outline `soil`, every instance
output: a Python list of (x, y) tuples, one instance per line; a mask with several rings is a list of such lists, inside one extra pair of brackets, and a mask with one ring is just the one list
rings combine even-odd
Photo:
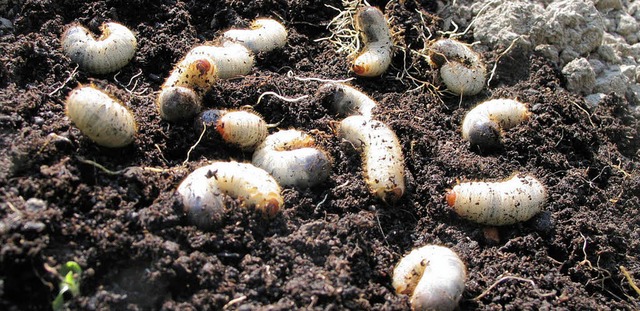
[[(387, 73), (377, 78), (357, 78), (350, 82), (380, 103), (373, 114), (396, 131), (404, 151), (408, 189), (403, 198), (392, 207), (370, 195), (363, 179), (360, 154), (333, 134), (338, 117), (314, 95), (320, 83), (287, 76), (341, 79), (351, 77), (347, 58), (323, 37), (329, 36), (326, 26), (341, 6), (340, 1), (276, 0), (252, 1), (63, 1), (29, 0), (11, 2), (2, 16), (13, 21), (13, 29), (0, 29), (0, 208), (0, 310), (48, 309), (58, 292), (59, 277), (52, 272), (69, 260), (82, 266), (80, 296), (66, 296), (68, 308), (85, 310), (220, 309), (409, 309), (409, 298), (394, 293), (390, 273), (400, 257), (412, 249), (426, 244), (446, 245), (456, 251), (468, 267), (467, 282), (459, 309), (640, 309), (631, 281), (640, 281), (640, 163), (638, 118), (625, 100), (612, 94), (592, 110), (580, 96), (567, 92), (559, 70), (540, 56), (513, 51), (500, 58), (501, 50), (481, 53), (490, 69), (497, 60), (497, 70), (488, 88), (476, 96), (460, 98), (442, 91), (435, 72), (419, 61), (406, 71), (429, 83), (414, 83), (402, 68), (412, 58), (397, 52)], [(231, 204), (226, 217), (208, 233), (189, 224), (172, 198), (177, 185), (190, 172), (212, 160), (250, 161), (252, 155), (215, 140), (202, 141), (188, 154), (200, 136), (191, 123), (169, 123), (160, 119), (154, 97), (175, 63), (193, 46), (218, 37), (226, 28), (245, 27), (259, 15), (283, 20), (290, 32), (287, 47), (257, 56), (255, 69), (245, 77), (220, 82), (205, 96), (205, 107), (238, 109), (248, 104), (278, 129), (296, 128), (310, 132), (334, 159), (330, 179), (313, 189), (284, 188), (285, 210), (272, 220), (263, 219), (257, 212)], [(443, 194), (459, 181), (503, 179), (517, 172), (534, 174), (547, 186), (549, 196), (543, 212), (526, 222), (495, 229), (461, 219), (447, 207)], [(130, 106), (140, 127), (134, 144), (117, 150), (99, 147), (74, 127), (64, 112), (64, 98), (76, 85), (92, 83), (107, 90)], [(103, 21), (119, 21), (136, 31), (139, 46), (134, 59), (116, 75), (94, 76), (79, 69), (61, 51), (59, 38), (66, 25), (77, 21), (96, 31)], [(528, 104), (532, 113), (528, 121), (504, 132), (502, 147), (492, 150), (475, 150), (462, 140), (459, 127), (466, 112), (478, 102), (499, 97), (517, 98)], [(391, 15), (401, 45), (422, 48), (416, 25), (424, 24), (436, 38), (442, 24), (433, 1), (369, 1)], [(263, 92), (274, 92), (288, 97), (311, 96), (293, 104), (268, 95), (256, 104)], [(629, 272), (630, 280), (621, 271), (621, 265)], [(470, 33), (459, 39), (470, 43)]]

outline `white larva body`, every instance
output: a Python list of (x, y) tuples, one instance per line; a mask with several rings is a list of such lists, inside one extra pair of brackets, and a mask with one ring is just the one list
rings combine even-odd
[(61, 40), (61, 44), (64, 52), (68, 57), (86, 71), (97, 74), (104, 74), (116, 71), (125, 66), (134, 56), (137, 45), (137, 41), (134, 34), (126, 27), (117, 23), (106, 23), (101, 26), (102, 35), (96, 40), (94, 36), (84, 27), (80, 25), (74, 25), (68, 28), (64, 33)]
[(157, 101), (161, 117), (166, 120), (177, 121), (193, 117), (201, 108), (201, 97), (203, 93), (210, 89), (218, 79), (227, 79), (248, 74), (254, 64), (254, 58), (252, 53), (242, 45), (233, 43), (225, 43), (223, 47), (204, 45), (195, 47), (177, 64), (163, 85)]
[(356, 14), (355, 18), (355, 28), (359, 32), (364, 44), (363, 50), (357, 55), (352, 64), (352, 70), (358, 75), (368, 77), (372, 77), (379, 76), (385, 72), (391, 63), (393, 42), (392, 44), (390, 29), (382, 11), (376, 7), (368, 6), (359, 9)]
[(445, 195), (449, 206), (461, 217), (481, 224), (498, 226), (503, 225), (509, 225), (528, 220), (541, 211), (546, 199), (546, 190), (543, 184), (530, 175), (523, 176), (516, 175), (509, 179), (499, 182), (468, 182), (457, 185)]
[(243, 206), (254, 207), (269, 217), (273, 217), (282, 207), (284, 203), (281, 193), (281, 188), (272, 176), (265, 171), (248, 163), (228, 162), (216, 162), (197, 169), (190, 174), (182, 181), (177, 190), (178, 196), (189, 219), (200, 228), (207, 229), (222, 217), (226, 209), (223, 194), (241, 200)]
[(518, 101), (510, 99), (493, 99), (480, 104), (468, 112), (463, 121), (462, 126), (462, 137), (473, 145), (493, 145), (499, 143), (502, 129), (509, 129), (526, 120), (529, 115), (526, 105)]
[(486, 68), (480, 56), (468, 46), (458, 41), (450, 39), (442, 39), (433, 43), (429, 49), (429, 61), (433, 67), (440, 68), (440, 75), (443, 82), (449, 91), (459, 95), (474, 95), (480, 92), (484, 88), (486, 72)]
[(133, 142), (137, 130), (137, 126), (133, 115), (125, 106), (115, 99), (104, 92), (93, 87), (79, 87), (73, 90), (66, 99), (66, 114), (80, 130), (84, 134), (99, 145), (114, 148), (125, 146)]
[(398, 200), (403, 194), (405, 190), (404, 169), (404, 163), (402, 151), (398, 139), (393, 131), (383, 123), (379, 121), (369, 119), (363, 116), (350, 116), (341, 121), (339, 129), (339, 136), (348, 141), (355, 147), (361, 150), (365, 177), (366, 182), (373, 193), (387, 203), (392, 203)]
[(227, 40), (242, 44), (254, 53), (263, 52), (267, 52), (279, 48), (284, 47), (287, 41), (287, 29), (279, 22), (272, 19), (257, 19), (251, 24), (250, 29), (232, 29), (225, 32), (222, 36)]
[(268, 136), (264, 142), (258, 147), (254, 153), (252, 163), (257, 166), (262, 168), (268, 172), (283, 186), (292, 186), (304, 188), (313, 186), (322, 182), (329, 176), (331, 168), (331, 162), (325, 152), (317, 148), (312, 137), (303, 132), (296, 130), (282, 130)]
[(205, 110), (196, 118), (195, 127), (198, 132), (201, 132), (203, 123), (209, 128), (213, 128), (225, 142), (235, 145), (241, 149), (247, 151), (252, 151), (266, 139), (268, 132), (267, 125), (261, 116), (251, 112), (245, 111), (235, 111), (215, 110)]
[(392, 284), (398, 294), (410, 295), (412, 310), (455, 310), (464, 290), (466, 277), (466, 267), (457, 254), (447, 247), (432, 245), (427, 245), (412, 251), (400, 260), (393, 271)]
[(372, 118), (372, 110), (376, 107), (376, 103), (369, 96), (354, 88), (345, 84), (329, 82), (323, 85), (319, 88), (317, 94), (322, 99), (327, 98), (331, 103), (334, 110), (339, 114), (344, 116), (357, 115), (361, 115), (367, 118)]

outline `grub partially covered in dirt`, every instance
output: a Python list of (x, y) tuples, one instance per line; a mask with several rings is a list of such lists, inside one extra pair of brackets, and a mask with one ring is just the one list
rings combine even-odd
[[(0, 1), (0, 16), (12, 22), (0, 32), (0, 309), (48, 309), (59, 291), (60, 277), (56, 271), (69, 260), (82, 266), (79, 296), (65, 295), (65, 304), (72, 309), (368, 309), (405, 310), (411, 307), (408, 297), (396, 294), (391, 282), (394, 265), (412, 249), (430, 244), (450, 247), (468, 267), (465, 288), (459, 303), (461, 309), (637, 309), (638, 297), (631, 284), (640, 280), (640, 181), (639, 122), (633, 103), (615, 93), (603, 94), (597, 107), (568, 90), (561, 68), (534, 49), (477, 49), (492, 79), (476, 96), (451, 95), (425, 59), (427, 42), (450, 36), (446, 12), (425, 1), (370, 1), (388, 16), (396, 45), (390, 67), (381, 77), (363, 78), (350, 73), (350, 60), (330, 43), (327, 26), (343, 6), (341, 1), (221, 1), (209, 3), (174, 1), (34, 1)], [(193, 121), (172, 123), (162, 120), (155, 104), (157, 93), (175, 65), (193, 47), (218, 39), (230, 28), (247, 28), (255, 18), (276, 18), (289, 31), (285, 47), (255, 54), (255, 65), (246, 76), (216, 82), (202, 96), (202, 109), (247, 110), (262, 116), (272, 134), (280, 129), (296, 129), (309, 134), (332, 161), (329, 178), (308, 189), (282, 187), (283, 209), (271, 219), (242, 206), (243, 198), (223, 197), (226, 213), (206, 232), (191, 224), (174, 194), (180, 182), (192, 171), (213, 161), (250, 162), (254, 154), (218, 140), (200, 139), (203, 128), (194, 129)], [(363, 177), (362, 159), (351, 144), (338, 138), (336, 125), (344, 118), (314, 94), (326, 82), (306, 78), (345, 80), (376, 102), (370, 117), (387, 125), (396, 135), (403, 154), (406, 191), (398, 201), (387, 203), (371, 194)], [(536, 176), (547, 188), (547, 200), (540, 212), (526, 222), (494, 228), (464, 220), (448, 207), (444, 194), (460, 182), (506, 179), (516, 172)], [(125, 102), (139, 127), (132, 144), (116, 149), (100, 147), (79, 131), (65, 115), (64, 99), (77, 86), (93, 84)], [(115, 74), (94, 75), (76, 66), (62, 51), (60, 41), (65, 26), (77, 21), (95, 33), (103, 21), (123, 23), (135, 33), (139, 45), (131, 62)], [(462, 139), (461, 124), (467, 112), (478, 103), (495, 98), (512, 98), (527, 104), (530, 113), (527, 120), (501, 132), (501, 145), (485, 150)], [(465, 43), (473, 42), (473, 32), (455, 38)], [(282, 95), (261, 97), (266, 91)]]

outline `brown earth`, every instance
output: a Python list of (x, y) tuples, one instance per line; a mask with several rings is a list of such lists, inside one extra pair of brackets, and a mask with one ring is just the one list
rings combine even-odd
[[(624, 99), (610, 94), (597, 108), (590, 110), (581, 97), (566, 92), (560, 72), (543, 58), (514, 51), (501, 58), (490, 87), (476, 96), (462, 98), (417, 87), (402, 73), (404, 55), (398, 52), (388, 73), (378, 78), (351, 81), (379, 103), (375, 116), (396, 131), (404, 150), (408, 192), (395, 206), (388, 206), (369, 195), (363, 179), (359, 154), (333, 134), (335, 114), (313, 97), (320, 83), (298, 81), (286, 75), (291, 70), (296, 77), (351, 78), (346, 57), (336, 53), (329, 41), (314, 41), (329, 35), (325, 25), (337, 14), (338, 1), (278, 0), (198, 2), (194, 1), (11, 1), (1, 16), (13, 21), (13, 29), (0, 29), (0, 197), (0, 309), (47, 309), (58, 292), (58, 278), (48, 270), (73, 259), (83, 268), (80, 297), (67, 297), (71, 309), (304, 309), (408, 309), (408, 298), (394, 294), (390, 277), (394, 264), (412, 248), (431, 243), (452, 247), (467, 265), (468, 275), (460, 309), (639, 309), (638, 296), (619, 268), (624, 265), (633, 280), (640, 280), (640, 194), (638, 118)], [(282, 19), (290, 31), (286, 48), (258, 55), (255, 69), (246, 77), (221, 82), (205, 96), (206, 107), (238, 108), (249, 104), (270, 123), (311, 132), (334, 159), (330, 180), (310, 190), (284, 189), (286, 209), (271, 222), (250, 211), (233, 206), (219, 227), (208, 233), (195, 229), (173, 205), (173, 191), (186, 174), (210, 160), (250, 161), (251, 155), (219, 142), (200, 142), (182, 166), (199, 135), (190, 123), (172, 124), (160, 119), (153, 99), (172, 67), (192, 46), (217, 37), (225, 28), (245, 26), (258, 15)], [(548, 187), (549, 198), (543, 212), (524, 224), (489, 229), (462, 219), (447, 208), (443, 194), (458, 181), (505, 178), (516, 172), (533, 173)], [(109, 149), (97, 146), (72, 125), (64, 113), (64, 98), (78, 83), (100, 85), (128, 104), (140, 125), (135, 143), (125, 148)], [(135, 30), (140, 46), (133, 61), (116, 75), (95, 76), (78, 69), (61, 52), (59, 38), (66, 24), (79, 21), (96, 31), (103, 21), (119, 21)], [(476, 153), (461, 138), (459, 127), (466, 111), (480, 101), (501, 97), (517, 98), (531, 106), (531, 120), (505, 133), (502, 149)], [(420, 22), (416, 9), (422, 10), (433, 35), (441, 26), (432, 1), (370, 2), (384, 8), (401, 34), (400, 43), (421, 48), (414, 25)], [(259, 95), (270, 90), (288, 97), (312, 96), (294, 104), (267, 96), (256, 106)], [(482, 56), (491, 68), (501, 51), (485, 51)], [(427, 70), (422, 78), (437, 86), (433, 72)], [(511, 277), (491, 287), (502, 275)], [(426, 69), (423, 63), (409, 70)]]

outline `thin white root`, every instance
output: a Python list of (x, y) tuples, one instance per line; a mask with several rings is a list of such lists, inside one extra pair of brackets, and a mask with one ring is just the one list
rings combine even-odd
[(56, 93), (66, 86), (70, 81), (72, 79), (77, 75), (77, 71), (79, 67), (79, 65), (76, 65), (75, 67), (63, 83), (58, 87), (49, 93), (47, 94), (50, 96), (54, 95)]
[(541, 298), (555, 296), (557, 291), (553, 290), (551, 292), (545, 293), (541, 292), (537, 287), (533, 280), (516, 276), (509, 275), (505, 273), (505, 274), (501, 275), (499, 279), (496, 281), (488, 288), (478, 296), (472, 300), (479, 300), (486, 296), (492, 289), (496, 287), (501, 283), (508, 280), (516, 280), (522, 282), (526, 282), (531, 284), (533, 288), (533, 292)]
[(203, 129), (196, 143), (192, 146), (190, 148), (187, 153), (187, 157), (186, 158), (183, 162), (182, 165), (184, 166), (188, 163), (190, 156), (191, 153), (197, 146), (201, 141), (206, 131), (207, 127), (205, 122), (203, 122)]
[(310, 77), (303, 77), (295, 76), (292, 71), (288, 71), (286, 75), (287, 75), (288, 78), (292, 78), (301, 81), (305, 82), (308, 81), (325, 82), (344, 83), (354, 80), (356, 79), (352, 77), (351, 78), (341, 79), (337, 80), (320, 78)]
[(281, 100), (285, 101), (286, 102), (298, 102), (303, 100), (309, 97), (309, 95), (304, 95), (299, 97), (293, 98), (288, 98), (271, 91), (267, 91), (267, 92), (262, 93), (259, 97), (255, 105), (253, 106), (257, 106), (260, 103), (264, 96), (269, 95), (276, 97)]
[(510, 51), (514, 47), (516, 42), (522, 38), (522, 36), (518, 36), (511, 42), (510, 46), (499, 55), (496, 59), (490, 75), (486, 83), (487, 87), (489, 86), (495, 74), (499, 60)]

